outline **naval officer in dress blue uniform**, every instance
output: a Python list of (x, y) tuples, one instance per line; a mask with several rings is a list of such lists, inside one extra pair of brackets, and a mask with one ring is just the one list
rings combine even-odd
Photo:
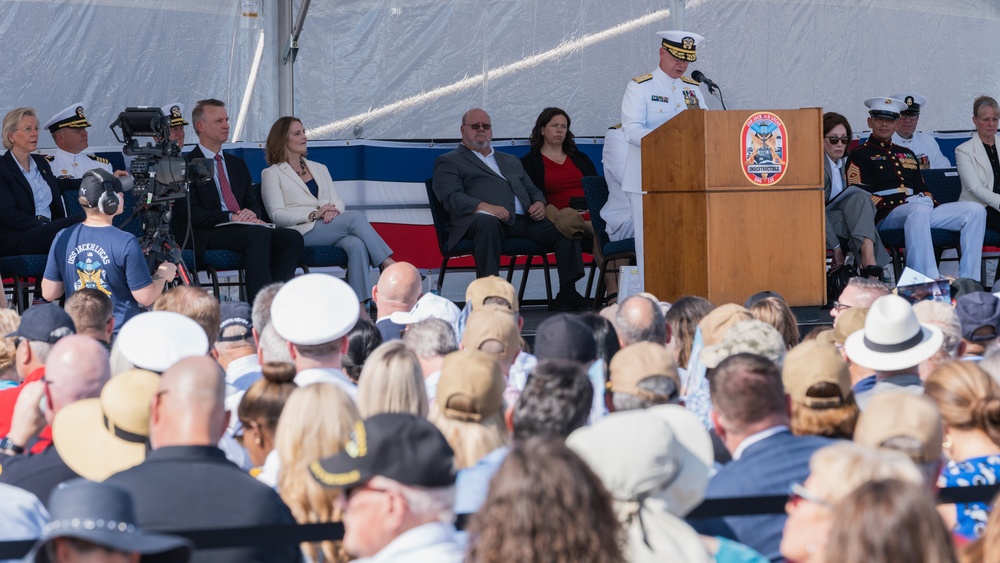
[(628, 196), (632, 209), (637, 259), (641, 281), (644, 274), (644, 260), (641, 161), (641, 141), (647, 134), (686, 109), (705, 109), (706, 105), (698, 82), (684, 75), (689, 64), (697, 60), (697, 48), (705, 41), (704, 37), (688, 31), (672, 30), (656, 33), (661, 39), (658, 67), (650, 73), (635, 77), (628, 85), (622, 103), (622, 130), (629, 146), (622, 188)]

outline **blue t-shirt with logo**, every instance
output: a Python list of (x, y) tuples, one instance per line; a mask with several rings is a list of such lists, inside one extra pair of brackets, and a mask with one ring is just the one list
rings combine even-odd
[(96, 227), (78, 224), (62, 230), (57, 234), (50, 249), (44, 274), (45, 279), (63, 283), (67, 299), (76, 291), (85, 288), (93, 288), (109, 296), (113, 304), (116, 332), (129, 319), (141, 311), (131, 292), (146, 287), (152, 283), (147, 263), (135, 236), (112, 226)]

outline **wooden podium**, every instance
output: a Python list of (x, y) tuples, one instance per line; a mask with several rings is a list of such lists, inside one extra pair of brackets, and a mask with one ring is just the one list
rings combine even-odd
[[(813, 306), (825, 303), (825, 221), (823, 179), (822, 114), (819, 108), (793, 110), (731, 111), (688, 110), (681, 113), (646, 136), (642, 142), (642, 163), (646, 290), (671, 303), (683, 295), (700, 295), (719, 305), (730, 302), (742, 304), (751, 294), (766, 290), (778, 291), (791, 306)], [(763, 164), (748, 167), (747, 161), (756, 155)]]

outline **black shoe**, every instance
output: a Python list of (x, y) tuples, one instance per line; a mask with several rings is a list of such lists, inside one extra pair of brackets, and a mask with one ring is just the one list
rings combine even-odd
[(560, 291), (552, 303), (550, 309), (554, 311), (564, 311), (564, 312), (589, 310), (590, 306), (590, 302), (575, 290), (564, 291)]

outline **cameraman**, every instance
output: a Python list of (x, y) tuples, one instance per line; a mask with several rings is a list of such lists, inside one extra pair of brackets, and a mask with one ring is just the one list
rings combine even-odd
[(113, 217), (123, 212), (121, 186), (118, 179), (103, 170), (94, 170), (87, 173), (82, 181), (79, 193), (79, 201), (87, 216), (83, 223), (61, 230), (57, 235), (50, 249), (42, 283), (42, 296), (49, 301), (57, 300), (65, 292), (71, 295), (74, 291), (87, 287), (96, 289), (109, 296), (113, 303), (116, 332), (130, 318), (140, 312), (140, 306), (150, 306), (162, 292), (166, 284), (175, 277), (177, 267), (171, 262), (161, 262), (151, 278), (146, 259), (135, 237), (112, 226)]

